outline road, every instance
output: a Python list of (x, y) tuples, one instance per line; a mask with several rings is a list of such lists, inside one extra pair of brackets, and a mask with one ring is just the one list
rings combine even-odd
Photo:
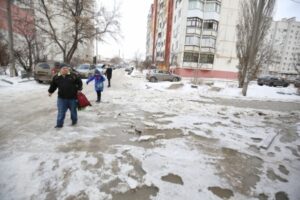
[[(232, 196), (238, 199), (263, 199), (267, 197), (281, 196), (281, 199), (299, 197), (300, 193), (293, 186), (300, 177), (300, 171), (296, 167), (300, 162), (300, 146), (297, 125), (300, 120), (300, 104), (294, 102), (254, 101), (203, 97), (190, 93), (183, 95), (175, 90), (169, 91), (167, 95), (161, 90), (153, 89), (151, 83), (143, 83), (143, 78), (126, 76), (122, 70), (113, 71), (112, 87), (104, 90), (101, 104), (94, 103), (96, 96), (92, 85), (85, 85), (83, 91), (94, 105), (79, 113), (79, 124), (75, 127), (70, 126), (71, 121), (67, 116), (64, 128), (60, 130), (54, 129), (56, 114), (56, 98), (47, 96), (48, 85), (40, 85), (30, 90), (7, 93), (1, 98), (0, 111), (0, 144), (1, 154), (0, 199), (146, 199), (184, 199), (195, 197), (206, 199), (225, 199)], [(276, 131), (277, 135), (269, 149), (266, 150), (259, 148), (259, 143)], [(270, 185), (268, 191), (263, 189), (264, 184)]]

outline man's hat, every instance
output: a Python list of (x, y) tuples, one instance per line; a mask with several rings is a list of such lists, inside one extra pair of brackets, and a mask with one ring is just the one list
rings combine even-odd
[(67, 64), (63, 63), (61, 63), (60, 66), (60, 68), (67, 67), (69, 67)]

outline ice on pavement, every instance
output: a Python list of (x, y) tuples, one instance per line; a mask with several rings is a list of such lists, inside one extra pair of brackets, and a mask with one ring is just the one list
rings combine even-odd
[[(104, 199), (155, 199), (159, 200), (206, 199), (262, 199), (266, 197), (273, 199), (280, 194), (292, 200), (300, 200), (300, 194), (298, 181), (300, 177), (300, 136), (299, 132), (300, 112), (300, 97), (294, 87), (278, 88), (261, 86), (251, 83), (247, 97), (242, 96), (236, 82), (221, 80), (206, 80), (195, 89), (189, 79), (182, 79), (180, 87), (169, 87), (176, 83), (169, 82), (149, 83), (143, 74), (135, 70), (128, 76), (122, 69), (113, 71), (112, 88), (105, 87), (100, 104), (95, 104), (96, 95), (92, 85), (84, 86), (84, 92), (91, 101), (93, 106), (78, 112), (79, 118), (78, 126), (70, 127), (69, 113), (67, 114), (64, 127), (60, 130), (54, 130), (56, 115), (56, 97), (47, 97), (48, 84), (38, 84), (34, 81), (20, 82), (21, 79), (2, 76), (0, 78), (12, 81), (13, 85), (0, 80), (0, 133), (0, 172), (0, 199), (89, 199), (93, 200)], [(267, 137), (275, 134), (277, 135), (268, 149), (259, 148)], [(182, 180), (182, 184), (176, 184), (176, 179), (170, 182), (161, 178), (173, 173)], [(269, 109), (259, 109), (250, 104), (252, 100), (259, 101), (259, 104), (273, 104)], [(235, 101), (249, 102), (249, 107), (235, 107)], [(280, 103), (285, 103), (295, 109), (275, 109)], [(229, 99), (232, 103), (222, 103), (223, 99)]]

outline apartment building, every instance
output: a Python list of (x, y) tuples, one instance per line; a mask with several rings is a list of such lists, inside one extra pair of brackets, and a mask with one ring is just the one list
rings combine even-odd
[[(23, 35), (28, 34), (34, 34), (34, 16), (31, 8), (25, 7), (23, 7), (16, 3), (11, 5), (12, 26), (12, 30), (15, 38), (20, 39), (24, 37)], [(0, 0), (0, 33), (7, 37), (8, 34), (7, 11), (7, 1), (5, 0)]]
[[(36, 8), (38, 11), (38, 5), (37, 0), (25, 0), (21, 1), (14, 1), (11, 7), (12, 12), (13, 24), (13, 28), (14, 36), (15, 40), (21, 40), (24, 33), (20, 33), (20, 29), (15, 28), (16, 22), (15, 24), (14, 18), (28, 18), (32, 24), (27, 23), (27, 27), (25, 25), (24, 28), (32, 31), (36, 36), (36, 40), (39, 44), (43, 44), (41, 48), (36, 52), (40, 55), (38, 57), (43, 60), (50, 60), (63, 61), (63, 56), (61, 51), (57, 45), (53, 42), (51, 38), (47, 37), (38, 29), (34, 27), (35, 19), (42, 17), (39, 12), (35, 12)], [(84, 62), (91, 62), (94, 54), (94, 49), (93, 40), (87, 42), (78, 44), (78, 48), (74, 54), (73, 58), (75, 58)], [(6, 0), (0, 0), (0, 32), (6, 36), (8, 28), (7, 23), (6, 4)], [(57, 31), (57, 34), (61, 36), (65, 34), (64, 32), (66, 28), (69, 24), (61, 18), (57, 17), (54, 21), (53, 25)], [(15, 41), (15, 49), (19, 43)], [(54, 6), (56, 4), (51, 4)], [(55, 9), (54, 7), (51, 9)]]
[(156, 24), (152, 31), (153, 44), (153, 58), (152, 62), (164, 68), (173, 70), (178, 74), (189, 77), (198, 76), (202, 77), (215, 78), (235, 79), (237, 76), (237, 70), (238, 60), (236, 54), (236, 27), (238, 15), (239, 0), (234, 1), (228, 0), (154, 0), (152, 12), (152, 24)]
[(291, 18), (287, 19), (285, 18), (279, 21), (273, 21), (268, 35), (270, 41), (269, 43), (272, 51), (272, 55), (266, 64), (262, 73), (263, 75), (269, 74), (290, 79), (297, 78), (298, 72), (294, 69), (297, 65), (299, 69), (300, 62), (299, 58), (295, 55), (300, 54), (300, 22), (296, 21), (296, 18)]

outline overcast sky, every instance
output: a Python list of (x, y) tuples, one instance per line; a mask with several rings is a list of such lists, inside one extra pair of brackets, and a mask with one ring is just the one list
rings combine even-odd
[[(154, 0), (115, 0), (117, 4), (120, 3), (121, 7), (120, 11), (122, 16), (121, 19), (121, 26), (123, 38), (116, 42), (109, 40), (107, 44), (101, 43), (98, 44), (98, 51), (102, 57), (107, 57), (120, 56), (123, 58), (133, 58), (136, 52), (138, 52), (144, 56), (145, 54), (146, 39), (147, 17), (151, 4)], [(275, 20), (279, 20), (283, 18), (297, 17), (297, 21), (300, 21), (300, 7), (300, 0), (293, 0), (299, 2), (299, 3), (296, 3), (291, 0), (277, 0), (277, 4), (275, 10), (275, 14), (274, 16)], [(114, 0), (97, 0), (107, 5), (113, 4)]]

